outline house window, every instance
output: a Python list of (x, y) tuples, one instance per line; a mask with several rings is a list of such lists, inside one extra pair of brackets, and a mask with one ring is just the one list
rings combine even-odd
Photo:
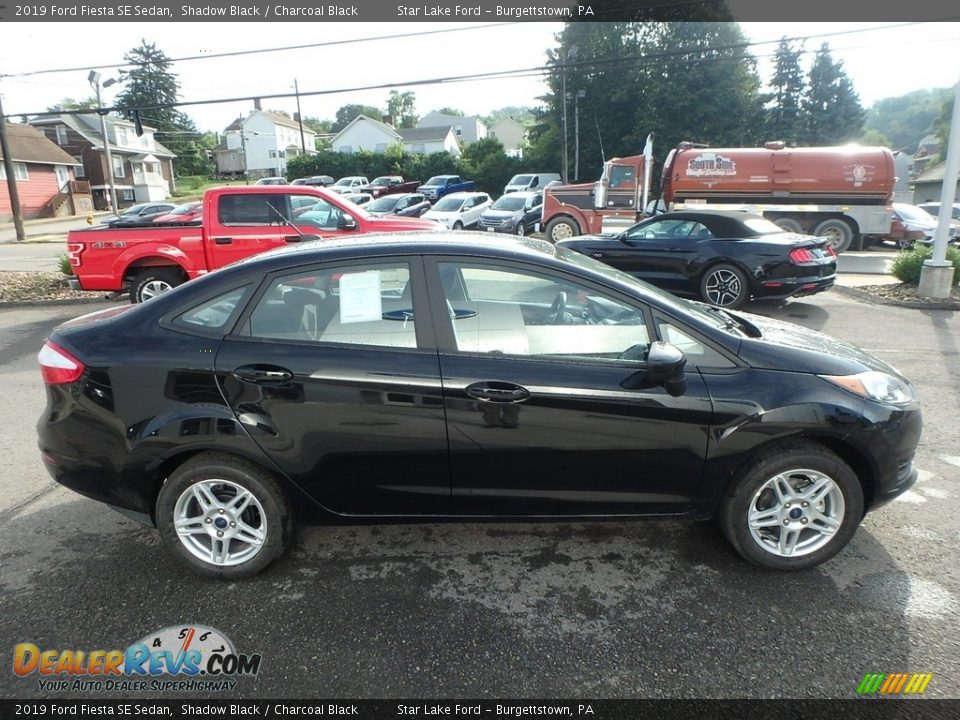
[(285, 151), (281, 150), (278, 154), (279, 158), (284, 158), (285, 156)]
[(128, 144), (128, 138), (127, 127), (115, 127), (116, 140), (116, 144), (124, 146)]
[(62, 146), (68, 144), (67, 130), (66, 126), (56, 126), (56, 133), (57, 143)]
[(123, 162), (123, 158), (118, 156), (112, 156), (113, 174), (115, 178), (125, 178), (125, 170)]
[(119, 191), (120, 195), (120, 199), (127, 201), (133, 201), (135, 198), (133, 189), (121, 189)]
[(276, 158), (277, 156), (277, 152), (274, 150), (270, 150), (269, 153), (269, 157), (272, 158)]
[[(16, 181), (25, 181), (29, 180), (27, 168), (24, 163), (15, 162), (13, 163), (14, 169), (14, 173)], [(3, 164), (0, 164), (0, 180), (7, 180), (6, 170)]]
[(460, 126), (455, 126), (457, 127), (455, 129), (457, 137), (462, 136), (462, 127)]
[(425, 154), (426, 150), (425, 149), (425, 145), (421, 143), (422, 144), (411, 144), (411, 152), (415, 154)]
[(76, 178), (79, 179), (85, 178), (85, 169), (82, 163), (82, 157), (77, 157), (75, 158), (79, 164), (74, 167), (74, 173)]
[(374, 150), (378, 153), (382, 153), (385, 152), (387, 148), (387, 144), (385, 143), (378, 143), (376, 146), (376, 150)]

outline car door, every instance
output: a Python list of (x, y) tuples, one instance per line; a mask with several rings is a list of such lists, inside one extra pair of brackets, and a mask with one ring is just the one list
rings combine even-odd
[(222, 343), (215, 362), (222, 390), (243, 428), (286, 476), (323, 506), (338, 513), (388, 515), (443, 514), (448, 511), (450, 488), (446, 429), (441, 393), (438, 358), (428, 317), (420, 258), (408, 257), (325, 264), (279, 272), (268, 276), (229, 336)]
[(576, 514), (643, 514), (649, 512), (683, 512), (697, 493), (707, 447), (711, 402), (699, 374), (688, 372), (686, 393), (673, 398), (661, 387), (644, 385), (644, 357), (654, 333), (649, 309), (620, 295), (563, 273), (547, 272), (517, 263), (488, 264), (478, 260), (443, 258), (427, 261), (431, 297), (442, 296), (442, 302), (432, 302), (437, 327), (444, 404), (448, 426), (454, 511), (463, 514), (571, 515)]
[(648, 221), (626, 231), (622, 239), (606, 241), (602, 250), (589, 253), (595, 258), (667, 290), (684, 293), (696, 291), (690, 285), (690, 267), (697, 256), (697, 242), (712, 237), (704, 226), (692, 220), (675, 218)]

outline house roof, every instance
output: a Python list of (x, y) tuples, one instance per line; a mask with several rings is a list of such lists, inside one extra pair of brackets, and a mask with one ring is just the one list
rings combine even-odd
[(28, 125), (7, 123), (6, 128), (11, 160), (25, 163), (44, 164), (54, 164), (75, 166), (81, 164), (57, 145), (51, 141), (40, 131)]
[(506, 123), (511, 123), (519, 128), (524, 131), (526, 131), (527, 127), (513, 118), (511, 117), (505, 117), (500, 120), (491, 127), (494, 129)]
[(373, 119), (361, 114), (356, 117), (330, 140), (332, 146), (334, 145), (339, 137), (345, 133), (356, 124), (363, 122), (370, 124), (394, 139), (401, 139), (400, 131), (385, 123)]
[(923, 183), (943, 182), (945, 175), (945, 163), (941, 163), (926, 169), (912, 181), (914, 184)]
[[(245, 118), (239, 118), (235, 119), (225, 128), (224, 132), (236, 132), (240, 131), (244, 122), (256, 113), (266, 118), (275, 124), (299, 130), (300, 124), (295, 120), (275, 112), (259, 110), (255, 110), (250, 115)], [(316, 132), (305, 124), (303, 129), (305, 134), (316, 135)]]
[(435, 111), (431, 111), (421, 118), (417, 124), (417, 128), (451, 126), (468, 121), (472, 121), (485, 128), (487, 127), (480, 118), (476, 116), (460, 116), (443, 114)]
[[(71, 128), (94, 145), (95, 149), (101, 149), (103, 145), (99, 115), (93, 113), (75, 114), (66, 114), (55, 113), (48, 115), (42, 115), (30, 120), (32, 124), (48, 124), (52, 122), (61, 122)], [(141, 145), (120, 145), (111, 141), (110, 146), (111, 151), (135, 153), (142, 153), (145, 148)], [(108, 115), (105, 118), (107, 125), (127, 127), (132, 131), (135, 127), (134, 122)], [(166, 148), (154, 138), (154, 147), (149, 151), (158, 156), (173, 158), (177, 155)], [(143, 125), (144, 130), (153, 132), (157, 129), (151, 126)]]
[(397, 129), (396, 132), (404, 142), (429, 142), (434, 141), (443, 142), (452, 131), (452, 126), (448, 125), (441, 127), (423, 127), (404, 129)]

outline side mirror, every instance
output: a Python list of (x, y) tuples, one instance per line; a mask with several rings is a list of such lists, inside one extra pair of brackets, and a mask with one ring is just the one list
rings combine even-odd
[(675, 397), (683, 395), (687, 389), (687, 382), (685, 376), (685, 369), (686, 359), (682, 351), (675, 346), (662, 341), (658, 341), (651, 344), (646, 355), (647, 368), (633, 374), (622, 382), (621, 386), (627, 389), (644, 389), (656, 386), (662, 386), (668, 394)]
[(355, 230), (358, 226), (356, 220), (350, 215), (344, 213), (340, 218), (337, 225), (337, 230), (346, 230), (344, 231)]

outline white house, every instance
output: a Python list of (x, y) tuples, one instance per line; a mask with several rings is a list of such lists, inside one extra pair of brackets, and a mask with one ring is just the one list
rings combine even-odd
[(401, 143), (405, 151), (416, 154), (427, 154), (445, 151), (458, 158), (461, 153), (460, 145), (452, 126), (403, 129), (398, 129), (363, 115), (359, 115), (331, 139), (331, 147), (335, 152), (354, 153), (364, 150), (374, 152), (385, 152), (390, 145)]
[(486, 137), (488, 132), (484, 123), (477, 116), (459, 116), (443, 114), (435, 111), (431, 111), (417, 122), (417, 128), (452, 127), (457, 138), (462, 144), (470, 144)]
[(302, 154), (305, 147), (307, 153), (312, 154), (315, 150), (316, 133), (304, 126), (302, 144), (299, 125), (297, 121), (277, 113), (256, 109), (246, 117), (238, 118), (225, 129), (223, 139), (214, 151), (218, 172), (225, 174), (247, 174), (250, 178), (285, 175), (288, 159)]
[(501, 120), (492, 126), (489, 131), (489, 135), (498, 139), (503, 145), (507, 155), (521, 157), (523, 147), (526, 141), (527, 128), (512, 118), (507, 117)]

